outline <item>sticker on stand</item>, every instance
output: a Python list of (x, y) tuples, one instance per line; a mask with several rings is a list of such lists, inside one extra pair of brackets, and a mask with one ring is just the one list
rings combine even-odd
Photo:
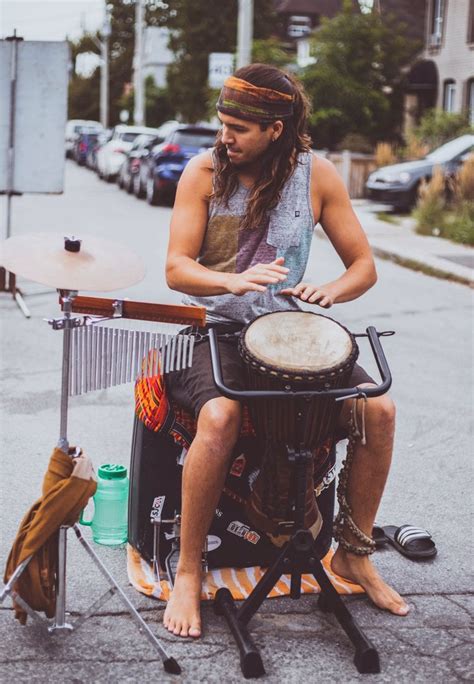
[(239, 537), (240, 537), (253, 544), (257, 544), (260, 539), (260, 536), (257, 532), (250, 530), (249, 526), (244, 524), (239, 521), (233, 521), (227, 526), (227, 531)]
[(166, 496), (161, 496), (155, 497), (150, 514), (150, 518), (151, 522), (156, 521), (161, 521), (162, 512)]
[(242, 452), (233, 462), (230, 471), (230, 475), (241, 478), (246, 464), (246, 458)]
[(218, 537), (214, 535), (208, 535), (207, 538), (207, 552), (211, 552), (215, 550), (221, 546), (222, 540)]

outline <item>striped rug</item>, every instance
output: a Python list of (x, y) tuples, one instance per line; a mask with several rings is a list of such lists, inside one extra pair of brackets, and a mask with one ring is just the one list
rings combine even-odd
[[(250, 567), (248, 568), (227, 568), (213, 569), (208, 572), (203, 583), (201, 600), (212, 600), (217, 590), (222, 587), (228, 588), (235, 600), (242, 600), (246, 598), (266, 571), (260, 567)], [(138, 591), (152, 598), (167, 601), (170, 595), (170, 587), (165, 574), (156, 581), (151, 565), (141, 557), (137, 550), (128, 544), (127, 549), (127, 570), (130, 583)], [(357, 594), (364, 593), (362, 587), (336, 575), (330, 570), (330, 563), (333, 553), (332, 548), (322, 561), (329, 578), (339, 594)], [(269, 594), (269, 598), (279, 597), (289, 595), (290, 589), (290, 579), (289, 575), (283, 575)], [(311, 575), (304, 574), (302, 578), (301, 593), (320, 593), (320, 587)]]

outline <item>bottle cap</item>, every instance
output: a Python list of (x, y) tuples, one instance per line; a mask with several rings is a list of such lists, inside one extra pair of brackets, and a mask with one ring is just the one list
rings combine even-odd
[(98, 473), (98, 477), (102, 479), (110, 480), (115, 479), (123, 479), (127, 477), (127, 469), (125, 466), (116, 464), (106, 464), (99, 467)]

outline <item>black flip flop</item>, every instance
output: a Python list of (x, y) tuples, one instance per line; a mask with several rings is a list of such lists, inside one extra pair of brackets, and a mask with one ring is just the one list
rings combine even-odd
[(429, 532), (421, 528), (407, 524), (397, 527), (392, 525), (381, 527), (389, 543), (398, 551), (403, 555), (413, 560), (423, 560), (433, 558), (438, 553), (434, 542)]
[(385, 547), (389, 541), (385, 533), (383, 528), (375, 524), (372, 529), (372, 538), (375, 543), (376, 549), (379, 549)]

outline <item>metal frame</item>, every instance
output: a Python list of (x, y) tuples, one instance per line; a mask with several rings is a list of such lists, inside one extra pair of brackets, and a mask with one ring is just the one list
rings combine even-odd
[[(171, 674), (181, 674), (181, 669), (176, 660), (170, 657), (150, 628), (141, 616), (82, 534), (79, 525), (75, 524), (71, 527), (63, 526), (59, 527), (57, 590), (55, 615), (52, 621), (42, 617), (23, 600), (14, 589), (14, 585), (29, 563), (33, 556), (30, 556), (19, 565), (0, 593), (0, 605), (8, 595), (25, 610), (34, 620), (47, 625), (49, 634), (63, 631), (72, 632), (82, 625), (87, 619), (93, 615), (113, 596), (117, 595), (139, 628), (158, 653), (162, 660), (165, 671)], [(109, 583), (109, 589), (95, 601), (73, 622), (67, 622), (66, 602), (67, 531), (73, 529), (78, 540), (101, 573)]]
[[(239, 648), (242, 673), (247, 678), (258, 677), (266, 674), (259, 651), (247, 629), (248, 623), (281, 576), (287, 573), (291, 575), (290, 596), (293, 600), (301, 597), (301, 576), (305, 571), (313, 574), (321, 589), (318, 605), (323, 612), (333, 612), (337, 620), (348, 636), (355, 648), (354, 663), (360, 673), (380, 673), (380, 664), (378, 652), (351, 614), (332, 584), (321, 562), (314, 550), (314, 541), (310, 531), (304, 528), (305, 492), (308, 470), (312, 457), (310, 450), (286, 444), (289, 462), (293, 464), (295, 474), (292, 495), (295, 502), (292, 535), (274, 562), (267, 570), (246, 600), (237, 608), (229, 590), (225, 588), (218, 589), (215, 597), (214, 608), (216, 613), (224, 616)], [(234, 400), (277, 399), (294, 399), (300, 403), (302, 417), (302, 430), (306, 420), (308, 400), (313, 397), (332, 397), (337, 401), (357, 397), (381, 396), (390, 388), (392, 380), (390, 370), (378, 337), (395, 334), (391, 331), (379, 332), (373, 326), (366, 328), (366, 333), (355, 337), (368, 337), (382, 380), (376, 387), (362, 388), (358, 387), (310, 391), (289, 389), (272, 391), (258, 390), (237, 391), (224, 385), (216, 331), (209, 329), (210, 354), (215, 385), (223, 395)]]

